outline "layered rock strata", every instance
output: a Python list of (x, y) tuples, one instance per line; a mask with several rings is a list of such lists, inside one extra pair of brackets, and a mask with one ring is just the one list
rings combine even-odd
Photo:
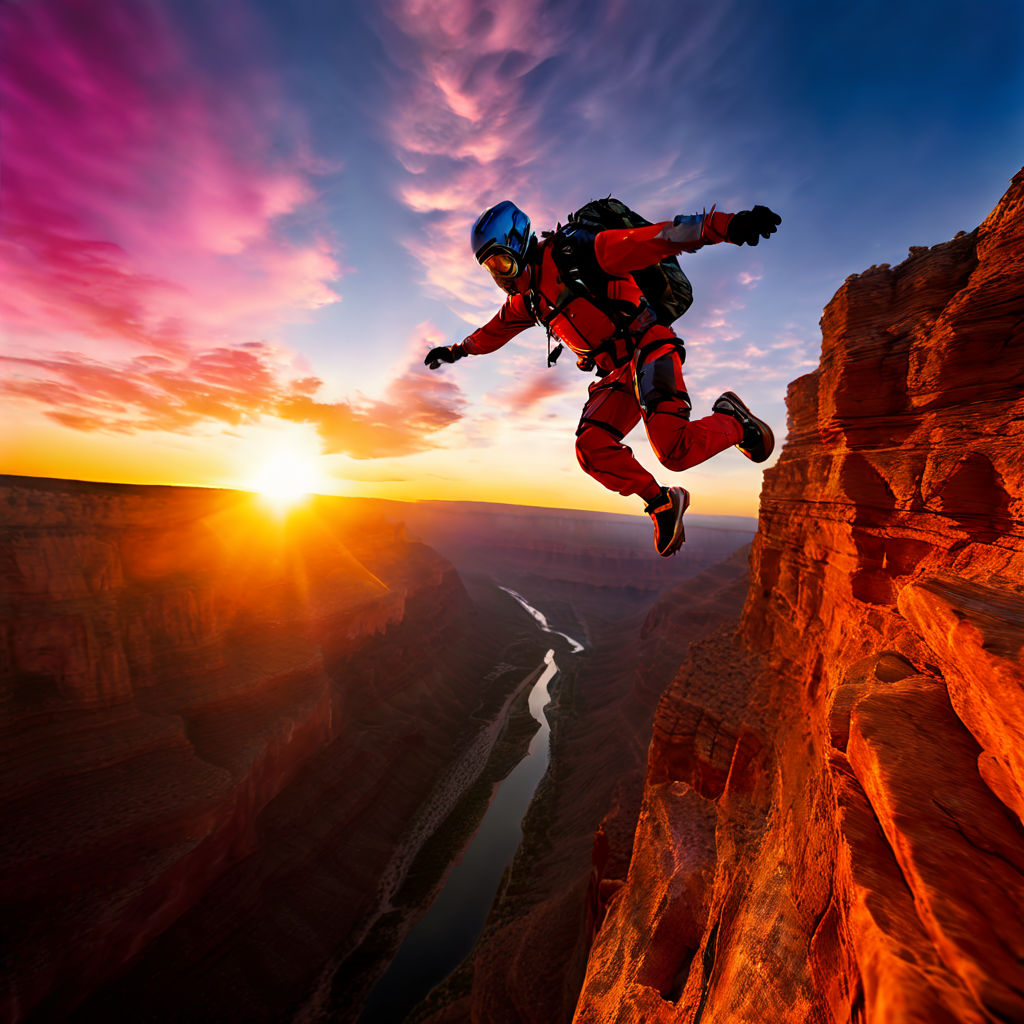
[[(281, 521), (250, 496), (216, 491), (115, 486), (5, 478), (0, 489), (0, 543), (5, 598), (0, 619), (0, 750), (0, 898), (3, 904), (0, 1017), (17, 1022), (30, 1014), (59, 1018), (201, 900), (230, 866), (273, 844), (279, 873), (309, 871), (315, 851), (296, 850), (267, 830), (272, 827), (325, 844), (354, 829), (362, 845), (349, 853), (338, 898), (355, 924), (377, 886), (391, 853), (481, 701), (478, 668), (493, 666), (491, 648), (463, 673), (441, 667), (435, 653), (461, 641), (471, 602), (451, 565), (357, 502), (325, 500)], [(226, 980), (227, 938), (244, 921), (240, 907), (264, 923), (273, 915), (265, 876), (235, 876), (217, 954)], [(259, 813), (284, 792), (300, 793), (273, 819)], [(180, 995), (188, 987), (171, 971), (166, 990)], [(384, 636), (388, 640), (373, 659), (360, 654)], [(324, 800), (330, 813), (318, 817), (310, 792)], [(319, 758), (334, 772), (308, 775)], [(323, 836), (308, 831), (320, 819)]]
[(473, 588), (473, 612), (455, 617), (430, 589), (410, 596), (405, 617), (327, 671), (348, 691), (351, 720), (336, 740), (312, 757), (257, 818), (258, 847), (211, 886), (201, 900), (144, 949), (122, 976), (85, 1002), (72, 1021), (116, 1020), (129, 1007), (135, 1019), (172, 1024), (184, 1020), (265, 1022), (357, 1019), (363, 1000), (466, 841), (460, 830), (472, 831), (486, 807), (465, 809), (461, 801), (502, 776), (501, 766), (488, 762), (489, 749), (510, 769), (515, 762), (515, 745), (521, 755), (533, 732), (525, 729), (514, 744), (502, 740), (503, 708), (517, 692), (525, 698), (529, 681), (544, 653), (532, 621), (507, 594)]
[(790, 436), (777, 465), (766, 473), (749, 593), (740, 627), (695, 648), (663, 698), (656, 717), (643, 799), (628, 876), (611, 900), (593, 948), (575, 1019), (580, 1024), (773, 1020), (825, 1024), (853, 1022), (1007, 1022), (1024, 1020), (1024, 394), (1024, 171), (978, 230), (848, 279), (824, 311), (821, 365), (789, 387)]

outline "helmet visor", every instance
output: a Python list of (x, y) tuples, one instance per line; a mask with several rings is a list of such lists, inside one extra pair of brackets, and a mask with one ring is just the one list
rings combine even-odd
[(511, 254), (504, 252), (495, 252), (485, 258), (483, 264), (495, 279), (501, 278), (505, 279), (516, 276), (518, 272), (518, 264)]

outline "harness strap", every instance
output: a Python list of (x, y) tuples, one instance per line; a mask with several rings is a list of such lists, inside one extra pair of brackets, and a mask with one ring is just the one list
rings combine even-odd
[[(617, 369), (628, 364), (632, 356), (635, 343), (657, 320), (657, 315), (644, 297), (636, 305), (626, 300), (612, 300), (607, 295), (607, 282), (612, 277), (602, 271), (593, 256), (593, 267), (584, 269), (587, 253), (574, 246), (569, 236), (559, 223), (554, 232), (543, 232), (544, 245), (550, 245), (552, 257), (564, 283), (562, 290), (547, 316), (541, 316), (536, 290), (530, 289), (524, 296), (528, 310), (535, 322), (544, 327), (548, 335), (549, 347), (552, 333), (551, 324), (575, 299), (583, 299), (591, 303), (611, 322), (615, 329), (613, 334), (591, 349), (591, 356), (606, 355)], [(587, 277), (602, 276), (603, 292), (588, 285)], [(620, 340), (627, 342), (621, 356), (616, 351)], [(593, 240), (589, 239), (580, 239), (585, 244)]]
[(614, 440), (621, 441), (625, 435), (621, 430), (610, 424), (597, 419), (587, 417), (583, 417), (580, 421), (576, 433), (577, 437), (581, 435), (586, 428), (593, 427), (598, 428), (606, 432), (612, 436)]

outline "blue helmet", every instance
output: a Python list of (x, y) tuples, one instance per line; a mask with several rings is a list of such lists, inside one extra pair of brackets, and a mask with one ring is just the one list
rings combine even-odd
[[(511, 269), (506, 273), (507, 261), (495, 261), (503, 264), (501, 274), (495, 275), (504, 278), (513, 278), (521, 272), (525, 264), (527, 252), (532, 238), (530, 221), (526, 214), (507, 199), (485, 210), (474, 224), (471, 235), (471, 243), (475, 258), (484, 266), (491, 256), (502, 254), (511, 258)], [(496, 269), (488, 265), (493, 275)]]

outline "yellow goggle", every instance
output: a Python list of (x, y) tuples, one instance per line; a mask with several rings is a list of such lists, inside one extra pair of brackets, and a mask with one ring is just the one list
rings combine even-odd
[(482, 263), (495, 278), (506, 278), (515, 276), (518, 272), (518, 266), (516, 260), (509, 254), (502, 252), (496, 252), (485, 258)]

